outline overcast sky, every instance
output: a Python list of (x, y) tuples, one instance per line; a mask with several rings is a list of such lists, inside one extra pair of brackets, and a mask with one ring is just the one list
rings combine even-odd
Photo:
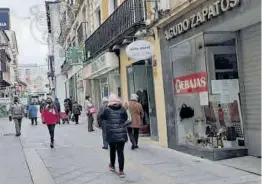
[[(45, 18), (45, 13), (43, 12), (44, 8), (44, 0), (0, 0), (0, 6), (10, 8), (11, 14), (11, 30), (15, 31), (18, 43), (19, 55), (19, 62), (23, 64), (32, 63), (36, 63), (41, 65), (46, 64), (46, 59), (48, 52), (48, 50), (45, 38), (46, 24)], [(34, 13), (37, 7), (43, 13), (38, 13), (34, 15), (31, 13), (32, 7), (36, 7), (33, 9)], [(41, 21), (37, 20), (38, 16), (42, 17)]]

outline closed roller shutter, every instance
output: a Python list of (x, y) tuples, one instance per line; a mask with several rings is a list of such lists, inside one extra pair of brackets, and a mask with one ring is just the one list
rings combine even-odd
[(243, 92), (241, 96), (243, 100), (242, 102), (244, 113), (244, 119), (245, 133), (246, 141), (249, 152), (250, 155), (257, 156), (261, 156), (261, 23), (259, 23), (246, 28), (242, 30), (240, 34), (241, 38), (242, 60), (243, 71), (244, 87)]

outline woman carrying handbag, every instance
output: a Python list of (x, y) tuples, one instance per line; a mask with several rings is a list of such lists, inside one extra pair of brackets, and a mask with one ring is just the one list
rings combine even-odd
[(88, 120), (88, 130), (89, 132), (93, 132), (94, 131), (93, 126), (94, 118), (93, 116), (96, 112), (94, 105), (91, 102), (91, 98), (90, 96), (86, 96), (85, 105), (86, 112)]
[(132, 145), (131, 149), (133, 150), (138, 148), (139, 131), (143, 124), (143, 120), (144, 114), (142, 106), (139, 102), (138, 104), (138, 95), (134, 94), (132, 94), (128, 105), (127, 113), (129, 117), (128, 118), (131, 123), (129, 125), (127, 129), (128, 129), (128, 134)]

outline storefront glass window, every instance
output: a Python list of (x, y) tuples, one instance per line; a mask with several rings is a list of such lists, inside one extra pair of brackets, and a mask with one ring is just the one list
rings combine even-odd
[(204, 36), (206, 55), (206, 59), (208, 71), (209, 93), (209, 104), (204, 107), (206, 119), (206, 122), (209, 127), (208, 132), (209, 136), (218, 140), (218, 145), (214, 145), (215, 148), (238, 148), (245, 145), (244, 144), (243, 121), (242, 120), (240, 99), (239, 90), (239, 82), (238, 63), (236, 50), (236, 37), (235, 33), (218, 33), (205, 33)]
[(201, 105), (206, 102), (208, 94), (207, 83), (207, 77), (205, 59), (204, 43), (203, 39), (203, 35), (200, 35), (175, 46), (171, 48), (171, 56), (173, 65), (174, 87), (174, 99), (176, 106), (176, 112), (177, 135), (179, 144), (189, 144), (193, 145), (202, 144), (206, 144), (202, 140), (208, 138), (205, 134), (205, 124), (204, 126), (205, 117), (203, 109)]
[(225, 34), (216, 34), (202, 34), (185, 41), (170, 48), (171, 52), (174, 82), (174, 96), (178, 144), (194, 145), (199, 147), (211, 149), (218, 148), (237, 148), (244, 145), (242, 120), (241, 115), (239, 99), (238, 66), (236, 51), (236, 42), (235, 35), (231, 33)]

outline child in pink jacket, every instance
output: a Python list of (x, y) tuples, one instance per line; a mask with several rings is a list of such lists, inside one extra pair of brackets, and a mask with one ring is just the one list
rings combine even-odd
[(46, 100), (46, 104), (43, 110), (42, 114), (44, 119), (44, 123), (47, 125), (49, 132), (51, 141), (50, 143), (50, 147), (53, 148), (54, 148), (54, 134), (55, 126), (59, 121), (59, 115), (58, 111), (51, 98), (47, 98)]

